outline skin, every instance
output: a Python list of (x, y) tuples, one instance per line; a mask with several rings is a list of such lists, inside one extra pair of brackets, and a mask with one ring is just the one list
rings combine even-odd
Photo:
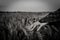
[[(25, 11), (25, 12), (42, 12), (45, 11), (46, 13), (47, 11), (54, 11), (59, 8), (59, 3), (60, 1), (59, 0), (53, 0), (50, 2), (50, 0), (43, 0), (43, 1), (40, 1), (38, 0), (38, 2), (36, 2), (37, 0), (35, 2), (30, 2), (31, 1), (27, 2), (26, 1), (24, 2), (24, 0), (21, 2), (21, 0), (16, 1), (16, 0), (13, 0), (8, 2), (8, 1), (6, 0), (7, 2), (2, 2), (0, 1), (1, 4), (0, 4), (0, 9), (1, 11), (23, 11), (24, 12)], [(10, 22), (7, 24), (8, 25), (8, 28), (12, 35), (13, 34), (13, 32), (16, 32), (17, 33), (18, 30), (20, 30), (20, 29), (23, 30), (24, 33), (25, 33), (26, 36), (28, 37), (31, 37), (32, 38), (32, 37), (34, 38), (33, 35), (36, 35), (33, 33), (35, 28), (38, 26), (38, 27), (35, 33), (37, 34), (37, 36), (41, 39), (42, 38), (43, 39), (43, 37), (42, 37), (43, 35), (41, 35), (40, 31), (42, 27), (44, 27), (45, 25), (47, 26), (47, 28), (45, 27), (45, 29), (44, 29), (45, 30), (45, 29), (50, 29), (48, 30), (49, 31), (48, 34), (50, 34), (51, 35), (51, 29), (49, 25), (46, 25), (47, 23), (41, 23), (39, 21), (35, 21), (33, 24), (31, 20), (30, 23), (31, 25), (28, 25), (28, 26), (23, 25), (25, 26), (25, 28), (21, 25), (24, 24), (24, 21), (25, 19), (22, 19), (22, 23), (20, 23), (18, 19), (20, 19), (20, 15), (18, 14), (15, 15), (15, 14), (10, 15), (10, 18), (9, 15), (5, 15), (8, 16), (7, 18), (5, 17), (7, 19), (8, 18), (8, 20), (11, 19)], [(48, 15), (48, 13), (47, 14), (44, 13), (44, 15), (42, 14), (39, 15), (40, 19)], [(32, 15), (32, 18), (36, 18), (36, 17), (38, 18), (37, 15)], [(59, 31), (53, 25), (52, 27), (54, 28), (56, 31)], [(11, 19), (12, 16), (14, 17)], [(12, 25), (15, 25), (15, 26), (12, 26)], [(29, 32), (26, 31), (28, 30)], [(55, 2), (57, 2), (56, 4)], [(25, 8), (27, 8), (26, 10)], [(32, 35), (30, 35), (31, 33)], [(57, 3), (58, 3), (58, 6)], [(30, 15), (27, 15), (30, 16)], [(5, 23), (7, 20), (6, 20)], [(54, 2), (54, 1), (56, 1)], [(22, 3), (20, 4), (20, 3)], [(37, 5), (37, 4), (39, 4)], [(33, 6), (33, 5), (35, 5)], [(20, 7), (20, 6), (22, 6)], [(36, 10), (36, 9), (38, 9)], [(23, 15), (25, 17), (25, 16)], [(33, 16), (35, 16), (33, 17)], [(16, 18), (18, 18), (16, 19)], [(14, 21), (14, 20), (16, 20)], [(4, 26), (4, 27), (6, 27)], [(17, 29), (19, 29), (17, 30)], [(28, 29), (26, 30), (26, 29)], [(4, 0), (3, 1), (4, 1)], [(33, 0), (34, 1), (34, 0)], [(57, 1), (58, 1), (58, 2)], [(23, 6), (24, 6), (24, 7)], [(37, 6), (38, 6), (38, 7)], [(21, 9), (22, 8), (22, 9)], [(32, 9), (31, 9), (32, 8)], [(42, 8), (42, 9), (41, 9)], [(35, 14), (35, 13), (34, 14)], [(13, 15), (14, 15), (14, 16)], [(3, 16), (4, 17), (4, 16)], [(8, 18), (9, 17), (9, 18)], [(4, 19), (3, 20), (4, 20)], [(39, 26), (38, 25), (39, 25)], [(50, 30), (50, 31), (49, 30)], [(20, 38), (20, 37), (19, 37)], [(15, 38), (14, 39), (15, 39)]]
[[(0, 3), (4, 3), (4, 4), (0, 4), (1, 5), (2, 9), (1, 9), (2, 11), (44, 12), (44, 11), (47, 12), (47, 11), (50, 11), (51, 12), (51, 11), (54, 11), (59, 8), (60, 5), (59, 4), (60, 3), (60, 0), (18, 0), (18, 1), (14, 0), (13, 1), (8, 1), (6, 0), (5, 2), (0, 2)], [(33, 27), (31, 30), (29, 27), (25, 29), (28, 29), (29, 31), (32, 31), (36, 27), (36, 25), (38, 25), (38, 24), (41, 25), (41, 23), (38, 22), (38, 23), (36, 22), (30, 25), (30, 27)], [(37, 29), (37, 32), (41, 27), (39, 29)], [(44, 24), (43, 22), (44, 25), (47, 24), (47, 23)], [(34, 28), (33, 25), (35, 25)], [(25, 33), (26, 33), (24, 30)], [(6, 2), (7, 2), (7, 3)], [(11, 2), (11, 3), (10, 2)], [(5, 6), (5, 7), (4, 7)], [(36, 23), (37, 23), (37, 24)], [(30, 29), (30, 30), (29, 29)]]
[[(54, 11), (59, 8), (59, 3), (60, 3), (60, 1), (59, 0), (18, 0), (17, 2), (16, 0), (10, 1), (10, 2), (7, 1), (7, 3), (5, 2), (5, 3), (3, 2), (4, 4), (1, 4), (1, 5), (5, 5), (6, 7), (4, 7), (2, 8), (3, 11), (44, 12), (44, 11), (47, 12), (47, 11), (50, 11), (51, 12), (51, 11)], [(36, 22), (31, 25), (30, 25), (30, 27), (33, 27), (33, 25), (35, 25), (34, 28), (32, 28), (32, 31), (36, 27), (37, 24), (36, 24), (37, 22)], [(30, 31), (31, 30), (29, 27), (27, 28)], [(42, 25), (38, 22), (38, 24)], [(40, 28), (38, 29), (39, 30)], [(45, 24), (43, 23), (43, 24)], [(11, 2), (11, 3), (10, 2)], [(41, 18), (40, 19), (41, 19)], [(30, 30), (29, 29), (30, 29)], [(25, 33), (26, 33), (26, 32)]]

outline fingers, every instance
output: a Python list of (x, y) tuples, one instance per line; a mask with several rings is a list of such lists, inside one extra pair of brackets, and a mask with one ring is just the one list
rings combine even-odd
[(40, 21), (39, 23), (38, 21), (34, 23), (31, 29), (31, 30), (35, 30), (33, 29), (36, 28), (39, 24), (40, 26)]
[(38, 31), (45, 25), (48, 23), (40, 23), (40, 27), (36, 30)]
[(34, 23), (29, 26), (26, 26), (27, 29), (31, 31), (35, 29), (33, 28), (36, 28), (37, 25), (40, 25), (40, 21), (39, 23), (38, 21)]
[[(38, 21), (34, 23), (29, 26), (25, 27), (30, 31), (33, 31), (36, 27), (38, 32), (41, 28), (42, 27), (48, 23), (41, 23)], [(39, 25), (39, 26), (38, 27), (38, 25)]]

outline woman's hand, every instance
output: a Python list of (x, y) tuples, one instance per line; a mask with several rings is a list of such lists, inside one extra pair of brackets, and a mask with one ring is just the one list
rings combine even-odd
[(34, 23), (29, 26), (26, 26), (26, 28), (28, 31), (32, 31), (36, 28), (38, 29), (35, 31), (39, 31), (40, 30), (42, 26), (46, 25), (48, 23), (41, 23), (38, 21)]

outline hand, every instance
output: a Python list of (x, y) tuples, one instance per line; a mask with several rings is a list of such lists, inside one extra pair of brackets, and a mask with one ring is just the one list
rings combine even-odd
[[(46, 25), (48, 23), (41, 23), (38, 21), (34, 23), (29, 26), (26, 26), (26, 29), (28, 29), (28, 31), (33, 31), (35, 27), (36, 29), (37, 25), (38, 27), (37, 31), (39, 31), (40, 30), (42, 26)], [(40, 26), (38, 26), (38, 25), (39, 25)]]

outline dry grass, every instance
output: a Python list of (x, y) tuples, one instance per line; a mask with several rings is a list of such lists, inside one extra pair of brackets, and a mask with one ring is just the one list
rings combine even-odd
[[(46, 15), (45, 16), (43, 14), (35, 13), (37, 14), (33, 13), (29, 14), (31, 13), (4, 13), (6, 14), (2, 14), (0, 22), (2, 22), (2, 26), (4, 27), (8, 27), (5, 29), (8, 29), (10, 34), (11, 34), (11, 36), (10, 40), (12, 39), (15, 40), (17, 39), (18, 40), (22, 39), (20, 40), (36, 40), (34, 39), (38, 40), (36, 39), (41, 40), (43, 40), (44, 35), (41, 34), (40, 31), (36, 32), (33, 31), (33, 32), (26, 31), (25, 26), (27, 25), (31, 25), (26, 21), (31, 20), (31, 22), (35, 21), (33, 20), (35, 17), (37, 22), (37, 19), (40, 20), (40, 17), (42, 18), (45, 17)], [(43, 33), (44, 33), (44, 32), (43, 31)], [(40, 15), (41, 15), (41, 16), (40, 16)], [(43, 16), (42, 16), (42, 15), (43, 15)]]

